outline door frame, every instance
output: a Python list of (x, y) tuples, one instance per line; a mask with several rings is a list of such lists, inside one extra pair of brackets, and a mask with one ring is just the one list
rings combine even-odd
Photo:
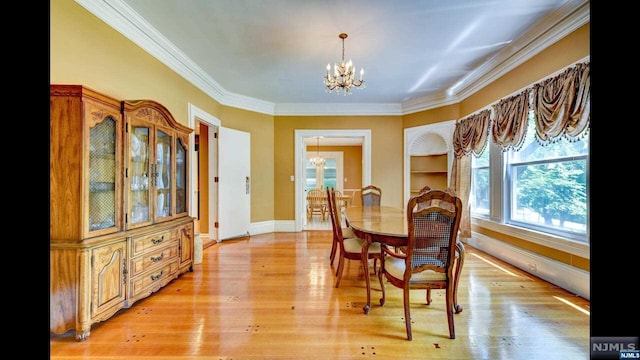
[[(188, 124), (193, 130), (198, 122), (206, 124), (208, 128), (209, 136), (208, 157), (209, 161), (208, 165), (209, 177), (210, 181), (209, 188), (209, 197), (207, 200), (209, 218), (205, 219), (208, 225), (208, 239), (220, 242), (218, 230), (214, 225), (218, 218), (218, 188), (217, 184), (214, 180), (218, 175), (218, 147), (217, 138), (213, 136), (221, 125), (221, 121), (193, 104), (188, 103)], [(198, 158), (195, 149), (195, 131), (189, 135), (190, 147), (191, 174), (190, 177), (191, 188), (189, 216), (193, 217), (197, 217), (198, 201), (197, 197), (198, 193), (198, 188), (197, 184), (198, 180)]]
[(305, 175), (304, 175), (306, 155), (306, 147), (304, 141), (305, 138), (314, 138), (319, 136), (328, 137), (363, 137), (362, 152), (362, 184), (371, 184), (371, 129), (353, 129), (349, 130), (341, 129), (326, 129), (304, 130), (296, 129), (294, 137), (295, 147), (294, 157), (295, 169), (294, 167), (295, 174), (294, 178), (295, 184), (295, 231), (300, 233), (303, 229), (305, 216), (305, 206), (304, 185)]

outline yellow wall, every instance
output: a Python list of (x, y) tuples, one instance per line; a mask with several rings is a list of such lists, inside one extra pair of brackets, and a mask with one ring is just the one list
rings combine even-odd
[[(311, 145), (313, 146), (307, 146), (306, 152), (312, 154), (317, 151), (324, 152), (343, 152), (343, 180), (342, 187), (344, 189), (358, 189), (362, 188), (362, 146), (357, 145), (351, 146), (321, 146)], [(340, 182), (341, 178), (336, 180)], [(344, 179), (348, 179), (345, 183)]]
[[(495, 103), (500, 99), (529, 86), (581, 60), (590, 55), (590, 24), (586, 24), (548, 48), (524, 63), (515, 70), (506, 74), (460, 103), (460, 116), (464, 117), (471, 114), (488, 105)], [(571, 265), (586, 271), (590, 271), (590, 263), (588, 259), (534, 243), (515, 237), (503, 234), (478, 226), (472, 226), (472, 230), (504, 242), (561, 262)]]
[(409, 114), (403, 116), (403, 128), (407, 128), (431, 124), (451, 120), (455, 120), (460, 118), (459, 109), (459, 104), (454, 104), (415, 113)]
[(80, 84), (116, 99), (149, 99), (157, 101), (166, 107), (178, 122), (188, 125), (188, 107), (189, 102), (220, 120), (221, 126), (251, 132), (251, 172), (259, 177), (252, 176), (251, 222), (274, 220), (273, 147), (274, 135), (273, 116), (234, 108), (221, 105), (115, 30), (72, 0), (57, 0), (50, 3), (50, 84)]
[[(294, 137), (296, 129), (371, 129), (372, 152), (371, 157), (371, 183), (384, 189), (383, 205), (403, 207), (403, 182), (403, 148), (402, 143), (403, 139), (402, 120), (401, 116), (275, 116), (274, 126), (275, 140), (275, 181), (275, 220), (295, 220), (295, 188), (294, 183), (290, 181), (290, 176), (295, 175), (295, 160), (294, 155), (295, 141)], [(365, 186), (370, 184), (361, 184)]]
[(590, 24), (588, 23), (527, 61), (514, 70), (504, 75), (492, 83), (486, 86), (460, 103), (460, 116), (464, 117), (471, 114), (488, 105), (496, 102), (500, 99), (525, 88), (573, 64), (590, 55)]
[(343, 152), (343, 181), (346, 177), (347, 181), (343, 183), (343, 189), (358, 189), (362, 188), (362, 146), (326, 146), (320, 148), (320, 151), (339, 151)]
[[(57, 0), (50, 3), (50, 83), (81, 84), (117, 99), (152, 99), (164, 105), (180, 123), (188, 125), (188, 104), (191, 103), (220, 120), (222, 126), (249, 132), (251, 136), (251, 165), (252, 181), (251, 222), (278, 220), (293, 220), (295, 216), (295, 187), (289, 176), (294, 175), (294, 129), (372, 129), (372, 170), (371, 183), (384, 189), (383, 205), (403, 207), (403, 128), (462, 118), (492, 104), (501, 98), (536, 82), (590, 55), (590, 24), (585, 25), (479, 91), (458, 103), (402, 116), (271, 116), (221, 105), (72, 0)], [(588, 259), (566, 259), (564, 254), (557, 254), (522, 243), (517, 239), (501, 238), (505, 241), (518, 242), (520, 246), (552, 256), (575, 266), (588, 269)], [(479, 232), (487, 233), (487, 229), (473, 228)]]

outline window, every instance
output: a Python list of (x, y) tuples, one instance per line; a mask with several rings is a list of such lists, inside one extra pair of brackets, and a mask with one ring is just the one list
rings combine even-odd
[(338, 160), (335, 158), (325, 158), (326, 162), (323, 167), (312, 165), (308, 158), (305, 162), (306, 191), (316, 188), (326, 189), (327, 188), (337, 188), (337, 166)]
[(469, 201), (471, 205), (471, 210), (474, 215), (488, 217), (490, 210), (490, 167), (489, 146), (486, 146), (482, 153), (477, 157), (472, 155), (471, 158), (472, 167), (471, 172), (471, 182), (472, 180), (471, 191)]
[[(539, 144), (535, 138), (535, 124), (531, 113), (527, 132), (523, 145), (519, 150), (510, 150), (504, 153), (488, 151), (493, 144), (488, 144), (479, 158), (472, 156), (472, 168), (471, 191), (469, 200), (472, 214), (477, 217), (487, 216), (491, 215), (492, 220), (584, 242), (588, 242), (588, 213), (589, 193), (588, 180), (589, 135), (587, 130), (581, 138), (573, 141), (562, 138), (555, 142), (544, 146)], [(505, 199), (495, 214), (491, 213), (490, 201), (499, 201)], [(490, 176), (491, 172), (503, 173), (501, 164), (504, 164), (504, 176)], [(489, 158), (495, 155), (499, 158)]]

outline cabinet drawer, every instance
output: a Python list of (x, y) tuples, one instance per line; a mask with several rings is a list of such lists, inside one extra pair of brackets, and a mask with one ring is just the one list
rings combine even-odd
[(174, 241), (171, 245), (164, 248), (146, 252), (142, 255), (131, 260), (131, 277), (136, 276), (141, 273), (152, 268), (164, 265), (165, 264), (178, 256), (178, 243)]
[(169, 282), (173, 278), (174, 278), (178, 270), (178, 261), (175, 260), (159, 268), (154, 269), (143, 274), (131, 280), (131, 296), (135, 302), (140, 294), (141, 295), (145, 296), (158, 290)]
[(164, 231), (158, 232), (138, 237), (134, 237), (132, 240), (132, 252), (131, 256), (134, 257), (142, 254), (147, 251), (153, 251), (153, 249), (158, 249), (165, 246), (171, 242), (176, 240), (175, 232), (170, 230), (166, 230)]

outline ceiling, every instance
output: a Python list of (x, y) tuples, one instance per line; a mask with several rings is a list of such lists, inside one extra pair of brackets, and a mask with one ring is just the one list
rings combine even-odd
[[(515, 67), (590, 19), (589, 0), (341, 0), (214, 0), (75, 0), (80, 4), (174, 70), (222, 104), (275, 115), (400, 115), (458, 102), (478, 90), (479, 86)], [(339, 62), (343, 45), (337, 34), (348, 33), (345, 43), (345, 60), (352, 59), (357, 68), (364, 68), (366, 88), (356, 89), (348, 96), (326, 93), (323, 81), (327, 64)]]

